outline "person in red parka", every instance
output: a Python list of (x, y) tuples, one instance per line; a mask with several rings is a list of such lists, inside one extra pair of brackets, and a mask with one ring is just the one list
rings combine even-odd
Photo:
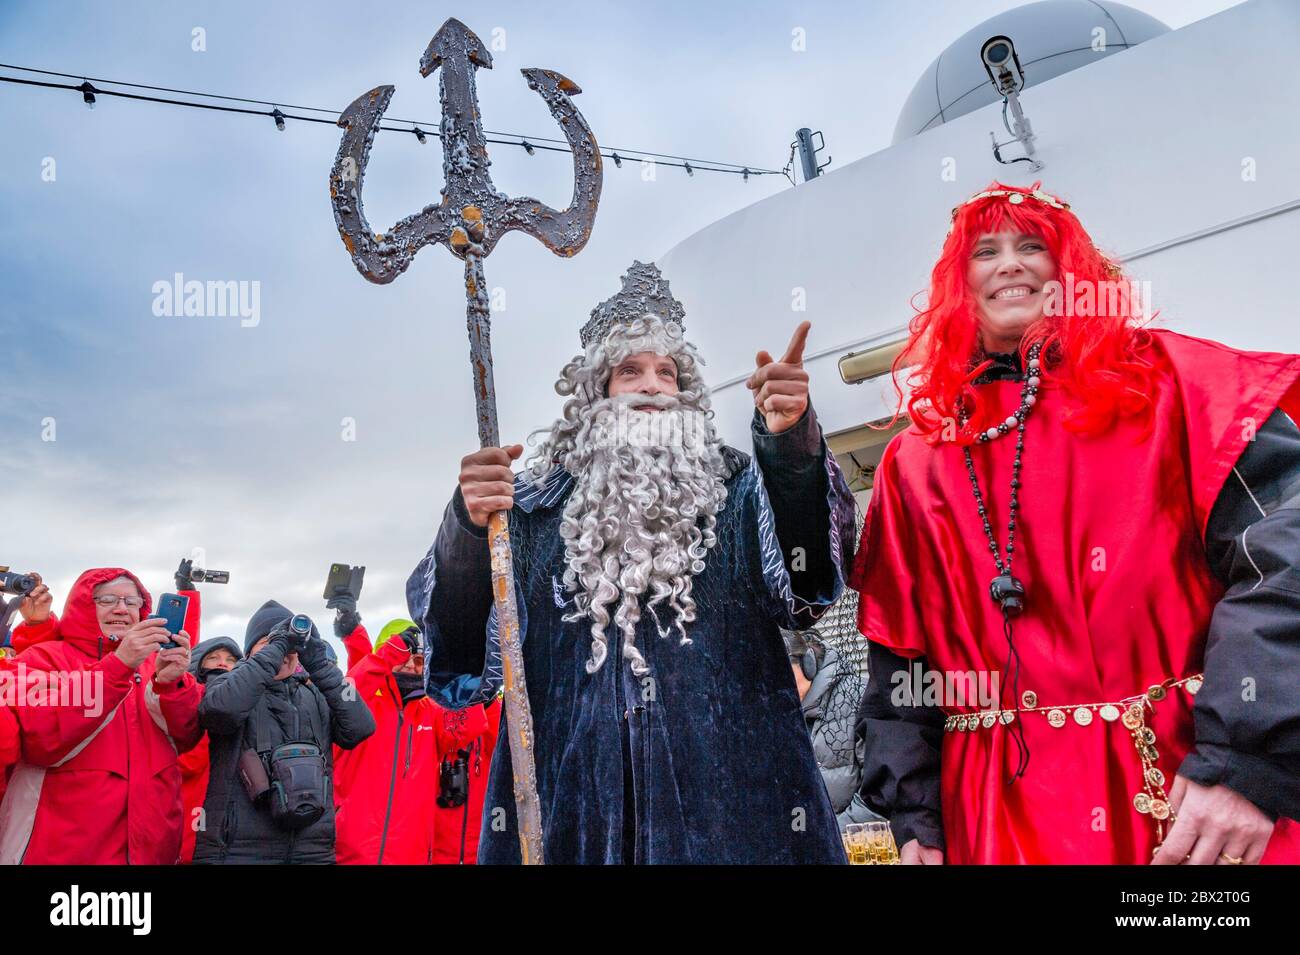
[[(194, 854), (197, 832), (207, 825), (203, 810), (209, 779), (210, 765), (209, 738), (205, 732), (193, 748), (178, 757), (182, 776), (182, 846), (180, 860), (182, 864), (191, 864)], [(232, 637), (222, 636), (203, 641), (194, 647), (189, 670), (202, 689), (210, 675), (220, 672), (229, 672), (243, 657), (243, 651)]]
[(21, 760), (13, 771), (0, 813), (0, 864), (174, 864), (179, 858), (182, 826), (178, 755), (195, 746), (201, 734), (198, 722), (199, 687), (189, 672), (190, 635), (182, 630), (177, 648), (159, 649), (173, 638), (156, 620), (150, 620), (151, 596), (136, 576), (121, 568), (99, 568), (84, 572), (75, 582), (51, 638), (31, 646), (17, 658), (26, 682), (47, 687), (44, 701), (30, 692), (14, 710), (21, 732)]
[(440, 756), (472, 745), (488, 726), (483, 706), (472, 708), (452, 720), (425, 695), (419, 630), (413, 626), (359, 659), (347, 675), (374, 716), (377, 731), (367, 740), (349, 752), (335, 748), (336, 854), (338, 864), (431, 864), (434, 860)]
[(13, 654), (19, 654), (34, 644), (53, 637), (56, 630), (57, 618), (51, 612), (53, 596), (40, 574), (33, 572), (26, 575), (35, 579), (38, 585), (19, 602), (18, 609), (23, 621), (12, 631), (9, 643), (9, 648)]
[[(483, 704), (487, 724), (480, 734), (457, 748), (443, 753), (441, 760), (453, 768), (458, 756), (465, 760), (468, 791), (466, 801), (461, 805), (438, 805), (435, 818), (434, 864), (476, 864), (479, 838), (491, 759), (498, 737), (501, 719), (501, 700), (499, 696), (489, 704)], [(445, 720), (456, 721), (466, 710), (445, 709), (439, 706)]]
[(4, 649), (0, 647), (0, 803), (2, 803), (10, 770), (17, 763), (20, 753), (20, 734), (18, 722), (5, 698), (8, 694), (16, 677), (10, 658)]
[[(30, 572), (27, 576), (34, 578), (37, 585), (16, 604), (24, 620), (5, 644), (0, 646), (0, 802), (5, 794), (9, 774), (20, 758), (21, 750), (21, 739), (18, 721), (10, 706), (16, 694), (19, 671), (14, 664), (14, 656), (32, 644), (52, 636), (53, 627), (25, 627), (26, 622), (31, 619), (48, 619), (53, 596), (38, 573)], [(7, 635), (0, 630), (0, 639)]]

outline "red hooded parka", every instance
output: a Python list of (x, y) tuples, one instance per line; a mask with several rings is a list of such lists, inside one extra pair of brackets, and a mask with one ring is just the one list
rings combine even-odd
[(197, 715), (201, 692), (190, 673), (161, 687), (154, 682), (154, 657), (147, 658), (134, 672), (114, 654), (116, 641), (102, 636), (92, 597), (96, 586), (124, 576), (134, 581), (144, 600), (140, 618), (150, 615), (152, 605), (149, 593), (134, 575), (118, 567), (84, 571), (71, 588), (55, 637), (35, 644), (19, 656), (29, 690), (44, 683), (44, 700), (28, 691), (24, 704), (12, 708), (22, 732), (22, 757), (12, 775), (0, 812), (0, 864), (174, 864), (179, 856), (182, 824), (178, 755), (193, 747), (201, 735)]
[(347, 676), (374, 716), (377, 730), (368, 740), (350, 751), (335, 748), (336, 854), (338, 864), (429, 864), (435, 861), (435, 824), (441, 755), (470, 745), (488, 728), (483, 706), (470, 707), (463, 717), (447, 719), (447, 713), (423, 695), (404, 704), (392, 671), (409, 659), (409, 651), (401, 638), (391, 638), (352, 667)]

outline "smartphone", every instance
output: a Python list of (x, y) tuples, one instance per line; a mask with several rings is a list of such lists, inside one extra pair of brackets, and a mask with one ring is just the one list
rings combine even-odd
[[(167, 593), (160, 596), (156, 610), (150, 619), (162, 619), (164, 628), (174, 635), (178, 635), (183, 628), (190, 598), (171, 593)], [(161, 645), (160, 649), (172, 649), (181, 645), (178, 641), (173, 640)]]
[(360, 597), (365, 570), (364, 566), (353, 567), (347, 564), (339, 563), (332, 563), (325, 587), (323, 597), (328, 600), (344, 592), (356, 599)]

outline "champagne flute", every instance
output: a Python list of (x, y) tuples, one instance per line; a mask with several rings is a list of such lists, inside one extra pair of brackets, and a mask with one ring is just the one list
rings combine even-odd
[(850, 865), (862, 865), (869, 864), (869, 843), (865, 824), (859, 823), (851, 823), (846, 826), (843, 835), (845, 849)]
[(892, 865), (901, 864), (897, 847), (889, 823), (885, 821), (873, 821), (862, 824), (863, 830), (862, 837), (866, 844), (868, 864), (879, 864)]

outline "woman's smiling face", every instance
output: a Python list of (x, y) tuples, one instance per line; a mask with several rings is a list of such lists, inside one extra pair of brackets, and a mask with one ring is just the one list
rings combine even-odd
[(1041, 236), (1010, 231), (983, 234), (976, 240), (967, 263), (967, 283), (977, 307), (984, 350), (990, 352), (1011, 352), (1016, 350), (1026, 330), (1044, 315), (1044, 284), (1057, 279), (1057, 265), (1046, 243)]

